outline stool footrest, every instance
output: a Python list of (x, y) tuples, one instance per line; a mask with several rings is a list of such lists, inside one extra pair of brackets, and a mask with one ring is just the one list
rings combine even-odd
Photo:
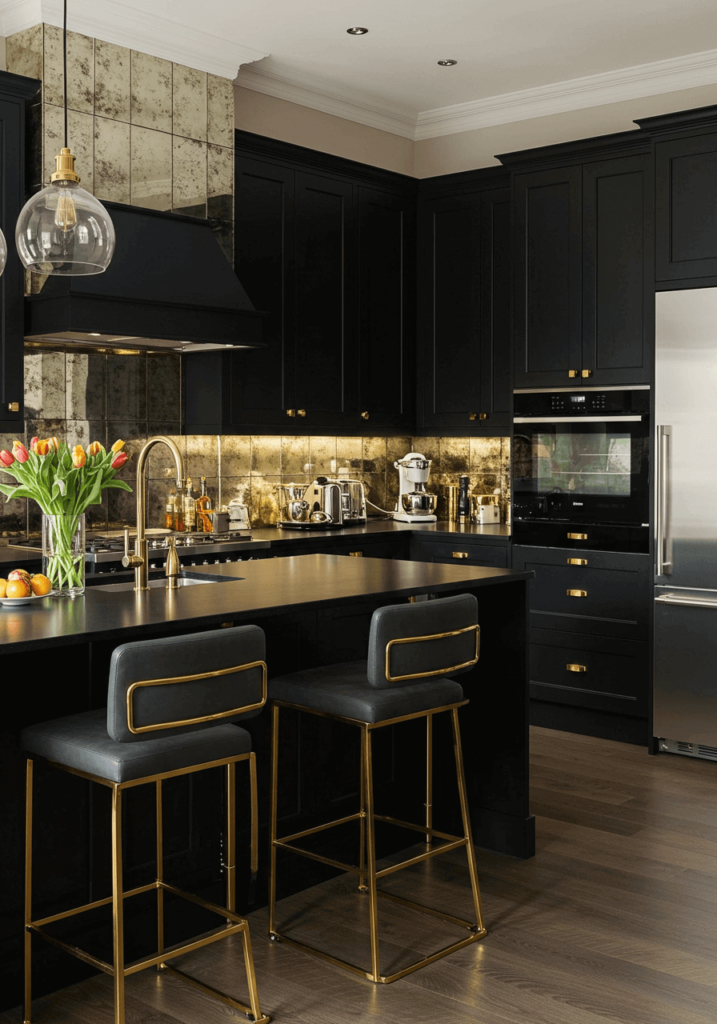
[(461, 837), (436, 830), (424, 824), (418, 824), (395, 818), (391, 816), (375, 814), (374, 821), (380, 821), (415, 831), (448, 841), (454, 841)]
[(46, 941), (60, 948), (81, 960), (101, 971), (112, 976), (114, 975), (114, 969), (112, 965), (88, 953), (80, 948), (68, 943), (48, 934), (39, 927), (33, 924), (26, 926)]
[[(29, 925), (37, 928), (56, 921), (107, 905), (112, 903), (112, 896), (87, 904), (44, 918), (29, 922)], [(122, 894), (122, 898), (125, 899), (160, 887), (161, 883), (156, 881), (146, 885), (127, 891)]]
[[(477, 924), (445, 913), (396, 895), (381, 890), (377, 890), (377, 895), (384, 898), (408, 907), (417, 911), (428, 914), (457, 925), (472, 930), (477, 929)], [(484, 928), (480, 935), (487, 934)]]
[(467, 840), (464, 838), (456, 838), (454, 842), (447, 842), (438, 847), (432, 848), (423, 852), (422, 853), (376, 872), (376, 880), (413, 865), (418, 864), (433, 857), (467, 845)]
[[(283, 837), (280, 841), (285, 843), (292, 842), (295, 840), (352, 821), (357, 820), (364, 816), (361, 812), (357, 812), (350, 815), (304, 830), (300, 832)], [(425, 829), (420, 830), (425, 832)]]
[[(175, 967), (168, 965), (163, 965), (162, 970), (172, 976), (177, 978), (224, 1003), (246, 1014), (252, 1014), (254, 1017), (254, 1011), (251, 1006), (246, 1005), (228, 996), (224, 993), (198, 980)], [(255, 1024), (267, 1024), (272, 1019), (267, 1015), (262, 1015), (255, 1018)]]
[(276, 839), (273, 844), (275, 847), (289, 850), (297, 854), (344, 871), (351, 872), (355, 874), (365, 873), (358, 866), (350, 865), (326, 856), (306, 850), (280, 839)]

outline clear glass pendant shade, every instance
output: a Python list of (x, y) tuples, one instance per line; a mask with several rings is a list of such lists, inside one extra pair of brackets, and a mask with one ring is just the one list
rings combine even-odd
[(74, 181), (58, 180), (43, 189), (30, 199), (20, 212), (15, 231), (17, 249), (24, 266), (35, 273), (74, 276), (98, 274), (106, 270), (112, 258), (115, 245), (115, 232), (110, 216), (98, 200)]
[(1, 229), (0, 231), (0, 274), (1, 276), (6, 266), (7, 256), (7, 246), (5, 236)]

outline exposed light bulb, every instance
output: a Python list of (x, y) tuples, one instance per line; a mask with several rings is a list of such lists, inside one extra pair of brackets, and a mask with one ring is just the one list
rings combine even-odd
[(72, 195), (65, 193), (59, 196), (54, 219), (55, 225), (63, 231), (67, 232), (75, 228), (78, 220), (77, 216), (77, 212)]

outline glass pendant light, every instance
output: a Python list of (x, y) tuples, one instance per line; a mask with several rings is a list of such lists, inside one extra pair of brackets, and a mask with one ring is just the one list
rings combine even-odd
[(65, 146), (55, 158), (57, 168), (51, 175), (51, 184), (32, 197), (21, 210), (16, 226), (16, 245), (23, 265), (32, 272), (47, 275), (75, 276), (97, 274), (106, 270), (114, 253), (115, 233), (111, 218), (101, 203), (87, 191), (79, 187), (80, 178), (74, 170), (75, 158), (67, 144), (67, 0), (64, 0), (63, 52)]

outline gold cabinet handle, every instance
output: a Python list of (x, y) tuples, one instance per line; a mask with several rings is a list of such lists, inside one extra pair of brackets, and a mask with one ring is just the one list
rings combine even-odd
[(485, 421), (489, 418), (489, 414), (485, 413), (476, 413), (474, 412), (469, 414), (469, 420), (474, 421), (477, 419), (481, 421)]
[(352, 551), (348, 553), (350, 554), (348, 555), (355, 557), (363, 557), (364, 552), (362, 551)]
[(569, 368), (568, 373), (569, 378), (577, 378), (579, 374), (579, 371), (575, 369), (570, 369)]
[(586, 590), (574, 589), (567, 589), (565, 594), (569, 597), (580, 598), (584, 598), (588, 596)]
[(566, 666), (566, 670), (572, 672), (579, 673), (583, 673), (587, 672), (587, 666), (575, 663), (567, 663)]
[(8, 410), (11, 412), (20, 412), (20, 402), (10, 402), (8, 405)]
[(306, 415), (306, 410), (302, 409), (298, 409), (296, 414), (300, 417), (305, 417)]
[(484, 421), (488, 419), (489, 418), (489, 414), (485, 413), (480, 413), (479, 416), (479, 420)]
[(368, 411), (364, 411), (360, 414), (362, 419), (367, 420), (369, 419), (369, 413)]
[(567, 532), (567, 539), (576, 540), (588, 540), (588, 534), (584, 533)]
[(296, 410), (294, 409), (287, 409), (286, 411), (286, 415), (292, 418), (296, 416)]
[(581, 372), (581, 377), (584, 378), (589, 378), (593, 375), (593, 371), (589, 369), (583, 369)]
[(464, 559), (469, 557), (468, 552), (454, 551), (452, 553), (452, 557), (458, 559)]
[(474, 421), (478, 418), (478, 414), (474, 412), (470, 412), (472, 413), (469, 413), (469, 420)]
[(572, 565), (583, 566), (588, 565), (588, 560), (580, 558), (567, 558), (567, 564)]

